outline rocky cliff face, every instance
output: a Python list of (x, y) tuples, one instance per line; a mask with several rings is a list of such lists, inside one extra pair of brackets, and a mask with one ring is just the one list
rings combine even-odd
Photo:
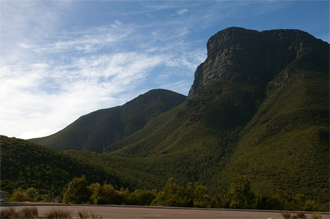
[[(258, 32), (258, 31), (232, 27), (221, 31), (210, 38), (207, 43), (207, 59), (196, 69), (194, 82), (189, 92), (188, 99), (188, 105), (192, 104), (203, 90), (207, 86), (217, 80), (223, 80), (251, 84), (255, 84), (264, 87), (279, 73), (295, 60), (301, 59), (305, 56), (309, 56), (309, 59), (325, 59), (328, 55), (328, 44), (315, 38), (308, 33), (298, 30), (274, 30)], [(287, 69), (285, 77), (288, 77), (289, 69)]]

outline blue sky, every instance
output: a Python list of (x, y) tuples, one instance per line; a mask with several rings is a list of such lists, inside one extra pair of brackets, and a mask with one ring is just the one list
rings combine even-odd
[(320, 39), (329, 42), (329, 1), (276, 1), (272, 0), (256, 1), (109, 1), (26, 1), (0, 0), (0, 77), (1, 81), (0, 92), (0, 134), (22, 138), (29, 138), (45, 136), (56, 132), (70, 124), (80, 116), (102, 108), (108, 108), (120, 105), (151, 89), (163, 88), (187, 95), (193, 82), (195, 69), (206, 57), (206, 44), (208, 39), (220, 30), (234, 26), (261, 31), (275, 29), (299, 29), (307, 32)]

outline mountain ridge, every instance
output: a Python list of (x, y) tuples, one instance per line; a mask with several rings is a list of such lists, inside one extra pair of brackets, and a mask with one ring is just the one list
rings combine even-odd
[(102, 153), (105, 147), (121, 139), (130, 135), (144, 127), (149, 120), (159, 114), (168, 110), (185, 101), (186, 97), (183, 95), (164, 89), (154, 89), (142, 94), (121, 106), (98, 110), (82, 116), (62, 130), (52, 135), (40, 138), (29, 139), (29, 141), (47, 146), (59, 150), (87, 150)]

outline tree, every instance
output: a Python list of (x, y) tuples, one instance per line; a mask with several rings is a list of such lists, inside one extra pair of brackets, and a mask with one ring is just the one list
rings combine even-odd
[(115, 190), (115, 189), (112, 185), (106, 184), (105, 183), (102, 187), (99, 183), (92, 183), (88, 188), (91, 194), (90, 201), (95, 204), (117, 204), (119, 205), (124, 204), (128, 204), (129, 202), (130, 194), (128, 190), (129, 189), (123, 189), (123, 188), (119, 191)]
[(117, 195), (116, 191), (112, 185), (104, 184), (102, 188), (101, 187), (100, 196), (101, 198), (99, 204), (120, 204)]
[(194, 203), (194, 207), (207, 207), (207, 204), (206, 204), (209, 198), (207, 195), (208, 192), (207, 188), (201, 185), (198, 185), (197, 181), (194, 185), (193, 197)]
[(257, 209), (269, 209), (270, 211), (269, 206), (269, 196), (263, 195), (259, 195), (256, 200), (255, 207)]
[(167, 183), (163, 189), (163, 191), (158, 192), (158, 193), (155, 200), (152, 202), (152, 206), (153, 205), (170, 206), (181, 207), (183, 206), (182, 199), (183, 189), (181, 186), (177, 186), (174, 182), (174, 178), (170, 178)]
[(304, 206), (303, 210), (306, 211), (316, 211), (318, 207), (318, 205), (314, 202), (316, 201), (308, 200), (307, 200)]
[(229, 208), (232, 200), (232, 198), (231, 194), (222, 189), (221, 188), (220, 193), (219, 193), (215, 195), (214, 196), (210, 204), (212, 208)]
[(282, 204), (276, 196), (271, 193), (267, 195), (259, 195), (256, 200), (255, 207), (257, 209), (263, 209), (274, 210), (278, 210), (282, 209)]
[(37, 196), (37, 192), (35, 188), (29, 187), (31, 188), (29, 188), (25, 191), (26, 197), (28, 201), (36, 201)]
[(115, 201), (116, 199), (115, 203), (118, 204), (124, 204), (124, 205), (128, 203), (130, 198), (130, 193), (127, 187), (126, 189), (123, 188), (119, 189), (121, 190), (115, 192)]
[(148, 191), (147, 189), (147, 191), (140, 189), (138, 189), (134, 191), (134, 192), (130, 194), (131, 203), (135, 205), (150, 205), (152, 201), (156, 198), (156, 190)]
[(80, 178), (76, 178), (76, 176), (73, 180), (69, 182), (68, 187), (68, 188), (64, 194), (63, 202), (68, 203), (79, 204), (84, 203), (88, 201), (91, 194), (90, 190), (88, 188), (86, 178), (84, 175)]
[(101, 199), (100, 194), (101, 194), (102, 186), (98, 183), (92, 183), (88, 188), (90, 192), (91, 196), (90, 199), (91, 203), (98, 204), (100, 204), (100, 201), (99, 200)]
[(182, 207), (206, 207), (208, 199), (206, 187), (202, 186), (197, 183), (193, 184), (192, 183), (188, 183), (186, 188), (181, 186), (176, 185), (173, 178), (170, 178), (165, 186), (162, 191), (158, 192), (155, 200), (150, 204), (155, 205), (169, 206)]
[(22, 202), (26, 200), (26, 197), (24, 193), (22, 188), (18, 188), (16, 189), (15, 189), (11, 198), (10, 197), (10, 201), (17, 202)]
[(237, 177), (234, 177), (231, 184), (230, 185), (230, 192), (232, 196), (232, 201), (230, 205), (230, 208), (252, 208), (254, 202), (255, 196), (250, 187), (250, 182), (247, 177), (238, 174)]

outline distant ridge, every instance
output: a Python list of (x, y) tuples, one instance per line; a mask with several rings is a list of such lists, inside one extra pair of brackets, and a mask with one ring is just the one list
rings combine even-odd
[(178, 105), (186, 100), (186, 96), (168, 90), (160, 89), (155, 89), (143, 94), (121, 106), (96, 111), (81, 117), (64, 129), (52, 135), (46, 137), (31, 139), (29, 141), (47, 146), (57, 150), (86, 150), (101, 153), (105, 147), (121, 139), (130, 135), (144, 127), (149, 120), (158, 115)]

